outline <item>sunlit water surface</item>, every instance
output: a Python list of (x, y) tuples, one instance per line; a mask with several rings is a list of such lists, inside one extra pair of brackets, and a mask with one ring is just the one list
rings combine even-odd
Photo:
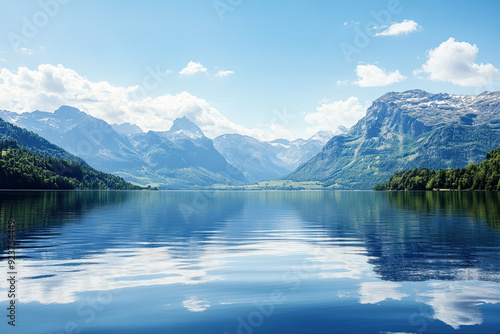
[[(1, 261), (0, 266), (0, 332), (31, 333), (321, 333), (497, 333), (500, 329), (500, 198), (496, 193), (419, 192), (408, 193), (363, 192), (0, 192)], [(17, 273), (16, 328), (7, 324), (8, 291), (7, 272), (7, 223), (10, 218), (17, 222)]]

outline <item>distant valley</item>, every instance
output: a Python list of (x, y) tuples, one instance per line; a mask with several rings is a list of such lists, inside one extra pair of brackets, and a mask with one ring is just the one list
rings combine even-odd
[[(267, 180), (272, 180), (280, 178), (288, 174), (320, 152), (323, 147), (333, 136), (333, 132), (321, 131), (307, 140), (299, 139), (292, 141), (281, 139), (270, 141), (261, 141), (252, 137), (235, 134), (225, 135), (219, 136), (214, 139), (214, 146), (226, 159), (230, 163), (243, 172), (248, 182), (252, 183)], [(341, 127), (335, 133), (342, 133), (347, 132), (347, 129)]]

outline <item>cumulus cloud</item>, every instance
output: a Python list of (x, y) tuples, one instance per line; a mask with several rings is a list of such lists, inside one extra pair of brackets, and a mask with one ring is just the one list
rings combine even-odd
[(200, 72), (206, 73), (207, 71), (207, 69), (200, 63), (199, 63), (191, 61), (186, 65), (187, 66), (178, 73), (181, 75), (186, 76), (190, 76)]
[(436, 81), (441, 81), (450, 82), (462, 86), (478, 86), (490, 84), (495, 81), (500, 79), (499, 71), (491, 64), (479, 64), (475, 63), (477, 55), (479, 51), (478, 47), (465, 42), (457, 42), (454, 38), (450, 38), (442, 43), (436, 48), (428, 51), (427, 54), (428, 59), (421, 69), (414, 71), (414, 75), (419, 76), (425, 73), (429, 79)]
[(166, 94), (153, 98), (137, 92), (144, 92), (145, 87), (137, 86), (124, 87), (112, 85), (106, 81), (98, 82), (93, 82), (82, 76), (73, 70), (60, 65), (55, 65), (44, 64), (33, 70), (20, 66), (17, 71), (11, 71), (5, 68), (0, 69), (0, 109), (8, 110), (19, 113), (37, 110), (48, 111), (54, 111), (62, 105), (67, 105), (75, 107), (93, 116), (104, 120), (111, 124), (115, 123), (120, 124), (126, 122), (137, 125), (144, 130), (164, 131), (169, 129), (176, 118), (186, 116), (198, 125), (208, 137), (212, 138), (221, 134), (236, 133), (253, 136), (262, 140), (272, 140), (288, 133), (285, 129), (272, 123), (257, 129), (249, 129), (241, 125), (233, 123), (206, 101), (187, 92), (182, 92), (176, 95)]
[(353, 83), (361, 87), (376, 87), (385, 86), (405, 80), (406, 76), (402, 75), (398, 70), (392, 72), (388, 72), (385, 70), (375, 65), (369, 64), (361, 64), (357, 66), (355, 71), (358, 77), (358, 81)]
[(217, 77), (226, 77), (234, 74), (235, 73), (234, 71), (226, 70), (219, 70), (216, 74)]
[(335, 101), (325, 100), (321, 102), (314, 112), (305, 115), (305, 122), (312, 125), (306, 129), (307, 135), (312, 135), (319, 131), (331, 131), (341, 126), (349, 128), (365, 115), (366, 109), (359, 101), (357, 97), (351, 97), (346, 100), (341, 100)]
[(416, 21), (412, 20), (405, 20), (401, 22), (395, 22), (387, 27), (383, 27), (383, 30), (374, 35), (380, 37), (385, 36), (390, 36), (407, 35), (412, 32), (422, 29)]

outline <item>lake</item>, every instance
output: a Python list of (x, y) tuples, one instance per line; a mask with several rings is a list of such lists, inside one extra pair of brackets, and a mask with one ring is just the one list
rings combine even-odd
[[(0, 218), (2, 258), (0, 265), (0, 333), (200, 333), (241, 334), (264, 333), (498, 333), (500, 326), (500, 198), (498, 193), (480, 192), (357, 192), (353, 191), (191, 192), (172, 191), (130, 192), (113, 191), (35, 192), (0, 192)], [(15, 328), (8, 324), (9, 291), (8, 242), (9, 218), (15, 222), (16, 260)]]

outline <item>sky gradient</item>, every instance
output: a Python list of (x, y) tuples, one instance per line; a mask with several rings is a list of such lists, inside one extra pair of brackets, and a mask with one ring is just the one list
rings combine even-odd
[(341, 125), (349, 127), (362, 117), (372, 101), (387, 92), (421, 89), (436, 93), (477, 94), (487, 90), (499, 90), (500, 46), (498, 42), (500, 1), (325, 1), (201, 0), (166, 1), (107, 1), (49, 0), (16, 2), (1, 0), (0, 17), (0, 108), (17, 112), (38, 110), (53, 111), (63, 104), (72, 105), (111, 123), (132, 122), (147, 130), (167, 130), (176, 117), (187, 116), (197, 123), (209, 137), (236, 132), (264, 139), (309, 137), (319, 130), (334, 130)]

